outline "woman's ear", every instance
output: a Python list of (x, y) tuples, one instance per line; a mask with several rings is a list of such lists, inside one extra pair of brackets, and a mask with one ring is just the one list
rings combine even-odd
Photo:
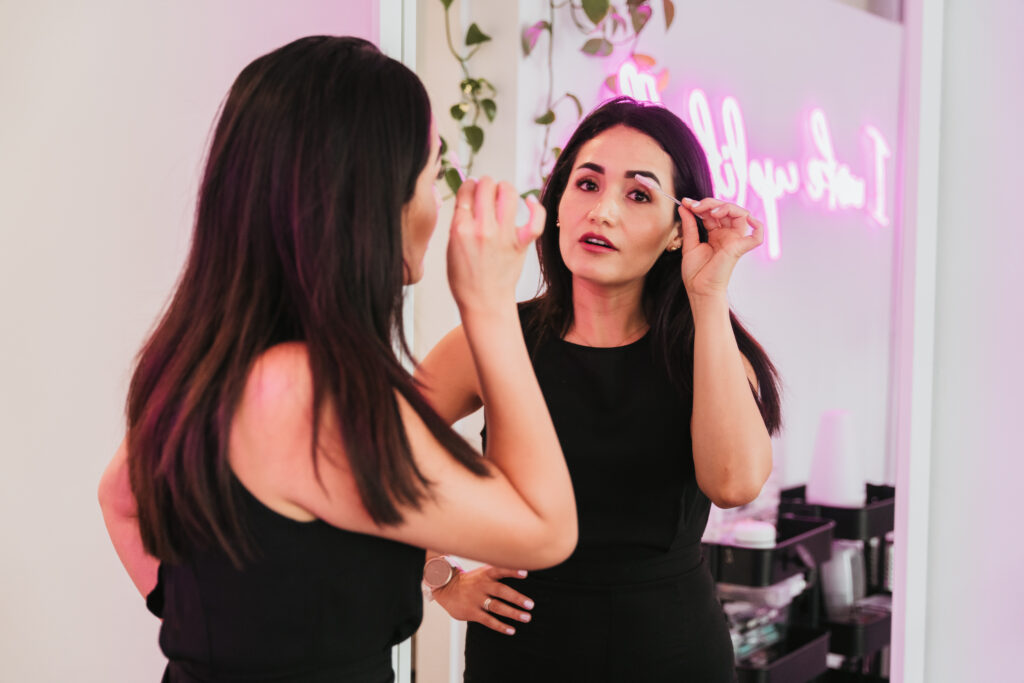
[(677, 219), (674, 225), (674, 232), (666, 248), (666, 251), (675, 251), (681, 248), (683, 240), (682, 237), (682, 225), (681, 221)]

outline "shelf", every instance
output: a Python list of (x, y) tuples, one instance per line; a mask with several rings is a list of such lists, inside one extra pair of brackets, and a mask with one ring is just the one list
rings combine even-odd
[(835, 621), (829, 620), (824, 625), (831, 633), (830, 652), (848, 657), (864, 657), (874, 653), (891, 643), (891, 614), (879, 611), (862, 611), (851, 615), (849, 619)]
[(827, 670), (826, 659), (829, 648), (829, 633), (818, 630), (800, 629), (795, 627), (790, 629), (785, 640), (759, 652), (746, 661), (737, 665), (737, 683), (803, 683), (812, 680)]
[(780, 515), (777, 525), (777, 540), (774, 547), (765, 549), (742, 547), (729, 544), (704, 543), (703, 548), (714, 581), (757, 587), (773, 585), (797, 574), (810, 570), (831, 557), (831, 544), (835, 522), (827, 519), (802, 517), (793, 515)]
[(817, 679), (817, 683), (889, 683), (890, 679), (868, 674), (861, 674), (839, 671), (830, 669), (823, 675)]
[(883, 536), (894, 528), (894, 488), (890, 486), (867, 484), (867, 502), (863, 508), (846, 508), (806, 503), (806, 486), (799, 486), (783, 490), (779, 507), (780, 513), (789, 513), (807, 517), (822, 517), (836, 522), (834, 538), (854, 540), (866, 540)]

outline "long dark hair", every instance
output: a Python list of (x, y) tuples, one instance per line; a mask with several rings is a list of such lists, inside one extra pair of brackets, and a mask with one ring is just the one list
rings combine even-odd
[(363, 505), (377, 524), (400, 523), (399, 505), (419, 506), (430, 484), (414, 464), (394, 393), (396, 389), (410, 403), (437, 439), (465, 466), (479, 475), (486, 472), (473, 449), (450, 429), (423, 399), (394, 347), (409, 356), (402, 323), (403, 259), (400, 218), (429, 156), (431, 114), (427, 93), (414, 73), (361, 38), (316, 36), (299, 39), (251, 62), (240, 74), (230, 89), (215, 129), (200, 190), (190, 255), (170, 304), (140, 354), (127, 398), (129, 468), (143, 542), (147, 551), (164, 561), (180, 561), (197, 548), (220, 547), (237, 566), (251, 554), (227, 457), (231, 421), (253, 363), (262, 352), (283, 341), (303, 341), (307, 350), (313, 382), (313, 461), (316, 468), (322, 406), (330, 402)]
[[(536, 312), (528, 318), (532, 338), (538, 342), (551, 334), (561, 337), (568, 333), (573, 323), (572, 276), (561, 256), (557, 223), (558, 209), (581, 146), (605, 130), (618, 125), (626, 126), (647, 135), (661, 146), (673, 161), (673, 185), (677, 197), (705, 198), (713, 195), (711, 175), (705, 154), (689, 127), (673, 113), (662, 106), (644, 104), (627, 97), (619, 97), (602, 104), (581, 122), (559, 156), (541, 194), (541, 201), (547, 212), (546, 225), (537, 245), (544, 292), (530, 304)], [(681, 250), (663, 252), (646, 276), (642, 296), (642, 304), (656, 353), (668, 374), (682, 392), (693, 394), (693, 364), (681, 363), (679, 358), (692, 358), (694, 343), (694, 321), (681, 276)], [(730, 311), (731, 325), (740, 350), (753, 366), (759, 386), (755, 396), (769, 433), (777, 432), (781, 424), (779, 382), (777, 372), (764, 350)], [(698, 220), (700, 240), (707, 242), (707, 233)]]

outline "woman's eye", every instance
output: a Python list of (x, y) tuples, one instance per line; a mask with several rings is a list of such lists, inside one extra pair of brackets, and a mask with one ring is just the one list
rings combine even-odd
[(577, 187), (583, 190), (588, 192), (593, 191), (597, 189), (597, 184), (589, 179), (584, 179), (577, 182)]
[(640, 202), (650, 202), (650, 195), (643, 191), (639, 190), (632, 190), (627, 196), (635, 201)]

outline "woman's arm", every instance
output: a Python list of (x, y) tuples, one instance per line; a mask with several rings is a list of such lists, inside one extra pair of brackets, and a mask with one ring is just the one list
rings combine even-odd
[(691, 300), (695, 324), (693, 398), (691, 433), (695, 466), (699, 486), (717, 506), (724, 508), (739, 506), (750, 502), (758, 496), (772, 469), (771, 440), (751, 390), (757, 384), (753, 369), (737, 347), (730, 320), (728, 302), (719, 299), (703, 300)]
[(415, 377), (424, 396), (436, 411), (449, 425), (477, 411), (483, 405), (480, 386), (472, 353), (464, 328), (460, 325), (443, 337), (416, 368)]
[(138, 526), (136, 504), (130, 485), (127, 462), (127, 439), (120, 446), (102, 476), (98, 492), (99, 500), (106, 528), (119, 558), (142, 597), (148, 596), (157, 583), (158, 560), (147, 553), (144, 549)]
[[(761, 244), (763, 227), (742, 208), (713, 199), (705, 199), (679, 210), (683, 235), (683, 275), (695, 325), (693, 389), (691, 428), (694, 461), (698, 485), (718, 507), (729, 508), (749, 503), (758, 496), (772, 469), (772, 454), (770, 437), (751, 389), (757, 385), (753, 369), (738, 348), (731, 324), (726, 289), (734, 267), (741, 255)], [(699, 242), (695, 213), (701, 217), (708, 231), (708, 243)]]
[[(435, 438), (406, 400), (395, 395), (416, 466), (432, 485), (418, 509), (403, 505), (403, 524), (385, 527), (375, 525), (363, 508), (329, 405), (324, 408), (318, 478), (311, 457), (311, 376), (302, 345), (275, 347), (254, 369), (233, 425), (231, 459), (234, 472), (250, 491), (271, 508), (296, 518), (315, 517), (340, 527), (500, 565), (532, 569), (556, 564), (572, 553), (577, 536), (575, 503), (568, 471), (525, 346), (513, 292), (526, 250), (543, 227), (543, 209), (532, 204), (530, 225), (517, 229), (514, 224), (515, 189), (484, 179), (478, 185), (469, 179), (460, 189), (449, 243), (448, 269), (452, 290), (463, 318), (463, 332), (479, 385), (479, 399), (487, 406), (489, 431), (486, 464), (492, 476), (478, 477), (457, 462)], [(449, 420), (475, 403), (464, 387), (449, 408), (437, 405)]]

